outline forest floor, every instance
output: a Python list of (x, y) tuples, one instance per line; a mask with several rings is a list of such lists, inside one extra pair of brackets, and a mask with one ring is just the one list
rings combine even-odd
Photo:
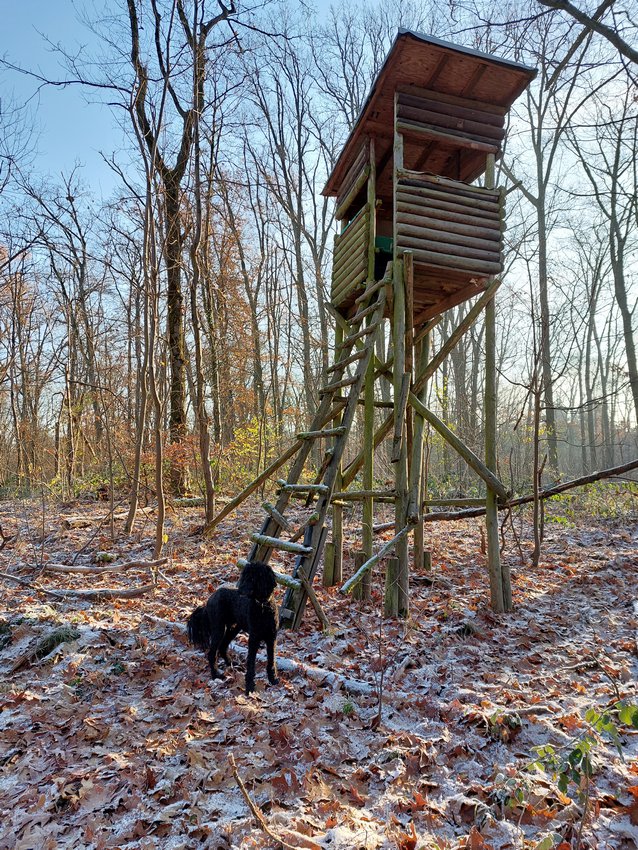
[[(72, 589), (139, 588), (152, 582), (149, 568), (120, 569), (122, 563), (152, 558), (152, 518), (141, 519), (133, 536), (112, 538), (100, 522), (105, 505), (1, 502), (0, 523), (5, 535), (18, 534), (0, 553), (0, 848), (38, 848), (275, 848), (280, 846), (255, 820), (237, 781), (239, 777), (271, 833), (290, 847), (352, 850), (441, 848), (638, 848), (638, 733), (610, 715), (619, 730), (619, 749), (598, 729), (590, 709), (610, 709), (620, 700), (638, 703), (638, 524), (634, 521), (583, 518), (572, 525), (549, 524), (540, 567), (523, 566), (511, 538), (506, 552), (513, 574), (514, 613), (498, 616), (488, 608), (488, 586), (479, 521), (431, 524), (425, 527), (434, 569), (413, 575), (410, 619), (402, 624), (380, 618), (381, 594), (375, 590), (372, 603), (360, 603), (318, 586), (317, 593), (333, 628), (323, 634), (310, 607), (298, 632), (280, 634), (280, 686), (266, 687), (263, 657), (258, 657), (256, 694), (243, 696), (244, 636), (235, 647), (236, 666), (224, 681), (209, 681), (205, 655), (187, 645), (183, 624), (190, 611), (224, 580), (237, 580), (236, 558), (247, 554), (247, 535), (261, 523), (256, 505), (238, 511), (207, 541), (193, 532), (202, 519), (195, 508), (168, 515), (168, 562), (155, 574), (156, 586), (137, 598), (94, 600), (46, 595)], [(530, 768), (540, 747), (550, 745), (558, 762), (571, 755), (572, 780)], [(56, 563), (95, 569), (99, 563), (113, 572), (56, 572)], [(89, 528), (66, 529), (64, 519), (83, 515), (90, 520)], [(589, 746), (594, 769), (590, 779), (580, 760)], [(521, 525), (525, 552), (530, 529)], [(356, 521), (348, 528), (354, 543)]]

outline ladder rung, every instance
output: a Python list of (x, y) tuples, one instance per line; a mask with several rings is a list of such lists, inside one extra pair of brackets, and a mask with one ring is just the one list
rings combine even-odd
[(279, 527), (287, 531), (291, 531), (292, 529), (291, 525), (279, 511), (269, 502), (262, 503), (262, 507), (267, 514), (279, 525)]
[(367, 496), (378, 499), (393, 498), (396, 496), (396, 491), (391, 489), (386, 490), (358, 490), (338, 491), (333, 494), (333, 499), (336, 499), (344, 501), (361, 501)]
[(313, 550), (311, 547), (307, 547), (302, 544), (297, 543), (270, 536), (254, 533), (250, 538), (253, 542), (273, 548), (297, 554), (307, 555), (312, 554)]
[(338, 427), (322, 430), (303, 432), (298, 433), (296, 436), (298, 440), (315, 439), (326, 438), (343, 435), (346, 431), (345, 426), (338, 426)]
[(320, 516), (318, 512), (315, 512), (302, 524), (291, 538), (291, 542), (295, 542), (301, 538), (305, 533), (308, 527), (313, 526), (318, 522)]
[(341, 360), (337, 362), (332, 366), (327, 369), (327, 374), (330, 374), (355, 362), (365, 356), (365, 349), (361, 349), (348, 357), (348, 358)]
[(376, 282), (372, 285), (367, 287), (355, 300), (355, 303), (362, 303), (366, 301), (366, 300), (380, 289), (390, 282), (389, 278), (384, 277), (382, 280)]
[(353, 385), (358, 380), (359, 376), (358, 375), (343, 379), (340, 381), (334, 382), (325, 386), (319, 391), (319, 395), (325, 395), (334, 391), (335, 390)]
[(280, 478), (277, 482), (281, 489), (287, 492), (298, 492), (302, 493), (307, 492), (323, 494), (328, 492), (329, 488), (327, 485), (321, 484), (291, 484)]
[(351, 335), (347, 337), (343, 340), (342, 347), (344, 348), (350, 345), (359, 339), (375, 331), (380, 324), (380, 320), (377, 320), (356, 333)]
[(367, 316), (379, 309), (379, 303), (375, 302), (364, 309), (358, 312), (354, 315), (350, 321), (353, 323), (357, 322), (357, 323)]

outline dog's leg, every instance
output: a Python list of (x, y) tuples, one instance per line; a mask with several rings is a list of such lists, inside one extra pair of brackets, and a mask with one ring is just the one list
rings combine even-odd
[(240, 626), (227, 626), (224, 636), (219, 647), (218, 654), (224, 661), (227, 666), (231, 667), (231, 662), (227, 654), (229, 645), (234, 639), (240, 631)]
[(255, 669), (256, 655), (261, 641), (252, 633), (249, 634), (247, 664), (245, 682), (245, 691), (247, 695), (251, 693), (255, 690)]
[(216, 665), (217, 654), (224, 637), (225, 627), (223, 624), (216, 622), (211, 629), (211, 634), (210, 645), (208, 653), (208, 659), (210, 667), (211, 675), (213, 679), (220, 678), (224, 678), (223, 674), (218, 669)]
[(267, 674), (270, 684), (275, 685), (279, 684), (279, 679), (277, 676), (275, 652), (276, 639), (274, 635), (266, 641), (267, 653)]

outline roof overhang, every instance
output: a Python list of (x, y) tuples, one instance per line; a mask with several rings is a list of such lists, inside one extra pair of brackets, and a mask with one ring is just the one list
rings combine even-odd
[(372, 137), (392, 143), (394, 120), (394, 93), (398, 87), (413, 85), (445, 95), (464, 98), (482, 104), (501, 108), (504, 115), (537, 74), (537, 70), (518, 63), (410, 30), (400, 29), (360, 113), (322, 192), (325, 196), (336, 196), (344, 176), (359, 150), (364, 139)]

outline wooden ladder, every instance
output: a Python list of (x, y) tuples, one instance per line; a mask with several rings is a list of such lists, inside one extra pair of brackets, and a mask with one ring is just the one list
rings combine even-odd
[[(274, 549), (296, 554), (293, 579), (303, 574), (311, 584), (318, 567), (327, 535), (326, 518), (348, 437), (354, 418), (368, 367), (373, 356), (376, 333), (383, 322), (388, 277), (380, 281), (371, 281), (356, 302), (358, 310), (350, 321), (351, 331), (335, 352), (335, 363), (328, 371), (328, 382), (320, 392), (321, 400), (309, 430), (298, 435), (303, 441), (286, 480), (280, 479), (277, 505), (263, 504), (267, 514), (260, 532), (251, 536), (253, 543), (248, 560), (268, 562)], [(294, 589), (288, 587), (279, 613), (282, 627), (296, 629), (301, 621), (308, 596), (304, 583)], [(308, 504), (316, 501), (313, 515), (295, 532), (284, 515), (292, 495), (306, 494)], [(325, 452), (323, 461), (314, 482), (310, 484), (299, 483), (306, 462), (317, 440), (328, 440), (331, 444)], [(352, 376), (343, 377), (348, 366), (355, 366)], [(335, 427), (325, 427), (335, 420), (339, 421)], [(287, 539), (281, 537), (282, 531), (290, 535)], [(347, 392), (345, 398), (339, 391)]]

